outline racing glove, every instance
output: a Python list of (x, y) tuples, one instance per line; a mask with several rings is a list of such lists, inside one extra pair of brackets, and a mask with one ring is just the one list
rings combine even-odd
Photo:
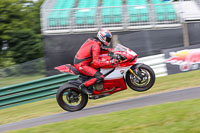
[(112, 59), (111, 62), (113, 67), (117, 67), (119, 60), (115, 59)]

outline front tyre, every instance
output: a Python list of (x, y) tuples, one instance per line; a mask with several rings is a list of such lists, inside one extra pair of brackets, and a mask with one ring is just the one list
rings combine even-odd
[(155, 82), (155, 74), (151, 67), (147, 66), (149, 65), (142, 64), (141, 66), (137, 67), (137, 65), (135, 65), (130, 68), (132, 70), (127, 71), (126, 76), (126, 81), (129, 87), (134, 90), (140, 92), (149, 90), (154, 84)]
[(78, 89), (79, 88), (75, 86), (70, 84), (65, 84), (64, 86), (60, 87), (58, 91), (56, 96), (57, 102), (61, 108), (67, 111), (72, 112), (77, 111), (83, 109), (86, 105), (88, 101), (88, 95), (85, 94)]

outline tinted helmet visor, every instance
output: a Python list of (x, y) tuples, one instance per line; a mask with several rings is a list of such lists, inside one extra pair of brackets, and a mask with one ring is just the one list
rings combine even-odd
[(110, 37), (106, 37), (106, 42), (110, 43), (112, 39)]

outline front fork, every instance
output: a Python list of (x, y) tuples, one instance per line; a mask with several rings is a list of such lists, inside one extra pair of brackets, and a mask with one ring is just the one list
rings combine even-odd
[[(134, 70), (133, 71), (130, 67), (129, 72), (132, 74), (140, 81), (143, 79), (135, 73)], [(134, 68), (137, 69), (139, 68)], [(138, 69), (138, 71), (139, 71), (139, 70)]]

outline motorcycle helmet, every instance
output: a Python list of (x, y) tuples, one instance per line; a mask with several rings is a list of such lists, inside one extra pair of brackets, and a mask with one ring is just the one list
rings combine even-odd
[(112, 35), (110, 31), (109, 30), (105, 30), (104, 29), (100, 30), (97, 34), (97, 38), (106, 46), (109, 46), (112, 39)]

